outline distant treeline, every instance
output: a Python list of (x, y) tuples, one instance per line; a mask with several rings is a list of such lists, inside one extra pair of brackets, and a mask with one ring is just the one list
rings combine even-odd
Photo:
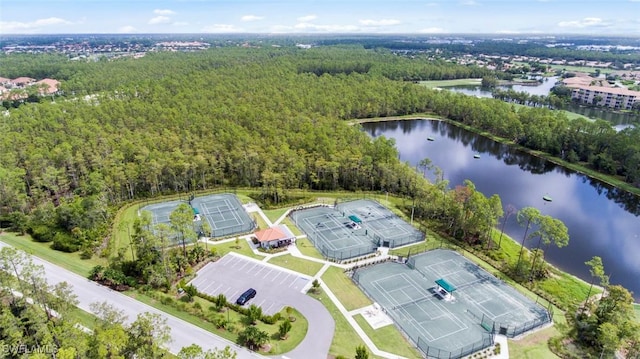
[[(410, 51), (441, 50), (442, 56), (467, 54), (476, 55), (519, 56), (528, 56), (542, 58), (562, 59), (570, 61), (576, 60), (629, 63), (640, 64), (640, 54), (636, 51), (624, 51), (612, 49), (611, 51), (595, 51), (581, 50), (558, 47), (547, 47), (545, 43), (538, 43), (534, 42), (520, 43), (512, 41), (494, 41), (486, 40), (469, 43), (434, 43), (428, 42), (424, 39), (415, 38), (401, 41), (398, 39), (373, 37), (365, 39), (356, 38), (336, 39), (328, 39), (320, 41), (320, 44), (327, 46), (332, 45), (345, 45), (358, 44), (370, 49), (383, 48), (398, 51)], [(597, 41), (594, 43), (603, 43)]]
[[(209, 189), (221, 186), (249, 186), (263, 189), (264, 198), (285, 199), (287, 189), (387, 191), (401, 195), (411, 195), (415, 190), (415, 172), (400, 162), (393, 141), (381, 137), (373, 141), (355, 126), (348, 126), (341, 120), (432, 112), (508, 139), (516, 143), (585, 165), (640, 186), (640, 130), (632, 129), (616, 132), (607, 121), (568, 120), (564, 114), (540, 108), (515, 110), (509, 103), (426, 89), (411, 82), (391, 80), (383, 74), (387, 68), (400, 68), (412, 60), (360, 48), (326, 48), (303, 50), (292, 48), (225, 48), (193, 53), (149, 53), (144, 58), (92, 63), (60, 62), (53, 56), (21, 56), (0, 58), (1, 71), (16, 71), (17, 63), (25, 63), (23, 75), (62, 76), (65, 97), (19, 106), (0, 118), (0, 218), (44, 241), (54, 241), (54, 247), (69, 251), (96, 245), (106, 238), (113, 209), (125, 201), (168, 193)], [(311, 73), (300, 69), (320, 68), (339, 69), (345, 64), (368, 64), (368, 72)], [(420, 60), (414, 66), (423, 69), (423, 77), (435, 68), (458, 71), (458, 66), (443, 67)]]

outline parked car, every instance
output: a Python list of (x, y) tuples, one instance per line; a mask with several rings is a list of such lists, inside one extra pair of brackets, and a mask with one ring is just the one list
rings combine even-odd
[(251, 288), (250, 288), (240, 295), (240, 297), (236, 300), (236, 304), (241, 305), (243, 305), (251, 299), (254, 298), (257, 293), (255, 289)]

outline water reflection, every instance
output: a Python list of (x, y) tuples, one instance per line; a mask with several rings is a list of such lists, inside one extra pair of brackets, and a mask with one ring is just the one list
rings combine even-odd
[[(452, 188), (468, 179), (474, 183), (477, 189), (487, 196), (499, 194), (505, 207), (508, 203), (519, 209), (530, 206), (540, 209), (542, 213), (562, 220), (569, 229), (570, 243), (568, 247), (561, 249), (551, 247), (547, 251), (547, 260), (560, 268), (587, 280), (589, 276), (588, 267), (583, 263), (596, 255), (602, 257), (606, 270), (611, 276), (611, 283), (621, 284), (635, 293), (636, 300), (640, 299), (640, 222), (640, 197), (617, 189), (539, 158), (512, 149), (504, 145), (441, 121), (393, 121), (364, 124), (363, 129), (372, 136), (384, 135), (395, 139), (402, 160), (415, 165), (424, 158), (428, 158), (443, 171)], [(524, 232), (513, 215), (506, 223), (505, 231), (515, 239), (520, 240)], [(553, 202), (545, 202), (542, 198), (545, 194), (553, 198)], [(482, 158), (476, 159), (472, 156), (478, 152)], [(427, 137), (433, 137), (435, 141), (427, 141)]]
[[(570, 104), (565, 110), (593, 119), (601, 119), (610, 122), (617, 130), (621, 130), (634, 124), (640, 123), (640, 115), (629, 113), (618, 113), (610, 111), (604, 111), (597, 108), (580, 106), (576, 104)], [(549, 77), (544, 79), (540, 85), (536, 86), (513, 85), (509, 86), (499, 86), (498, 89), (505, 90), (511, 89), (518, 92), (525, 92), (531, 95), (545, 96), (549, 95), (551, 89), (557, 81), (558, 77)], [(490, 90), (484, 89), (479, 85), (459, 85), (457, 86), (451, 86), (441, 87), (444, 89), (460, 93), (481, 98), (491, 98), (492, 94)]]

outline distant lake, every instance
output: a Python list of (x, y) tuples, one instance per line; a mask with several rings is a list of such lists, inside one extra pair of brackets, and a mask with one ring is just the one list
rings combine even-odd
[[(601, 119), (609, 122), (619, 130), (636, 124), (640, 123), (640, 115), (627, 113), (617, 113), (610, 111), (604, 111), (596, 108), (584, 107), (572, 104), (566, 110), (586, 117), (592, 119)], [(545, 96), (549, 95), (551, 89), (559, 79), (556, 77), (545, 77), (543, 82), (536, 86), (515, 85), (503, 86), (498, 86), (498, 88), (504, 90), (511, 89), (518, 92), (525, 92), (531, 95)], [(484, 89), (479, 85), (457, 85), (455, 86), (442, 86), (441, 88), (447, 90), (481, 98), (492, 98), (491, 91)]]
[[(561, 220), (569, 229), (570, 241), (569, 246), (561, 249), (553, 247), (545, 249), (546, 259), (555, 266), (590, 282), (589, 267), (583, 263), (595, 256), (600, 256), (613, 284), (620, 284), (635, 293), (636, 302), (640, 300), (640, 197), (617, 189), (539, 158), (512, 149), (507, 146), (441, 121), (415, 120), (371, 123), (362, 124), (363, 130), (373, 137), (383, 136), (394, 139), (402, 160), (416, 166), (423, 158), (429, 158), (434, 165), (442, 169), (451, 189), (463, 183), (465, 179), (471, 180), (479, 191), (488, 197), (498, 193), (505, 208), (509, 203), (519, 210), (525, 207), (536, 207), (544, 214)], [(521, 241), (525, 229), (519, 226), (514, 215), (506, 223), (505, 232), (517, 241)], [(554, 201), (546, 202), (541, 198), (548, 194)], [(535, 246), (537, 240), (533, 240), (528, 246)], [(435, 141), (427, 141), (427, 137), (433, 137)], [(477, 159), (473, 157), (475, 153), (481, 156)]]

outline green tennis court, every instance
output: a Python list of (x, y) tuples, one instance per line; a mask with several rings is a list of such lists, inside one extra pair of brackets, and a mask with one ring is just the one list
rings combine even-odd
[(192, 207), (200, 212), (201, 220), (207, 221), (212, 231), (211, 237), (223, 237), (245, 233), (253, 231), (257, 227), (256, 224), (247, 213), (239, 199), (233, 194), (224, 193), (219, 194), (204, 196), (194, 198), (191, 202)]
[[(446, 358), (458, 358), (492, 345), (494, 334), (504, 334), (513, 337), (550, 322), (549, 312), (456, 252), (448, 250), (435, 250), (423, 254), (411, 256), (408, 263), (385, 263), (356, 270), (352, 278), (373, 301), (378, 303), (423, 353), (429, 357)], [(443, 295), (441, 284), (448, 288), (452, 295)]]
[[(203, 220), (208, 222), (212, 232), (210, 237), (222, 237), (250, 232), (256, 228), (256, 225), (244, 209), (241, 203), (235, 195), (227, 193), (197, 197), (192, 199), (190, 205), (194, 214), (194, 229), (197, 233), (201, 233), (202, 223)], [(171, 213), (182, 203), (190, 204), (189, 202), (181, 200), (175, 200), (147, 205), (141, 208), (140, 211), (149, 211), (152, 215), (152, 223), (155, 227), (157, 224), (164, 223), (171, 226), (170, 217)]]
[(357, 200), (340, 204), (335, 208), (328, 206), (320, 206), (295, 210), (291, 212), (290, 216), (294, 222), (307, 236), (314, 245), (325, 257), (342, 260), (364, 256), (376, 252), (377, 248), (382, 246), (391, 248), (424, 240), (424, 234), (378, 203), (370, 200)]

